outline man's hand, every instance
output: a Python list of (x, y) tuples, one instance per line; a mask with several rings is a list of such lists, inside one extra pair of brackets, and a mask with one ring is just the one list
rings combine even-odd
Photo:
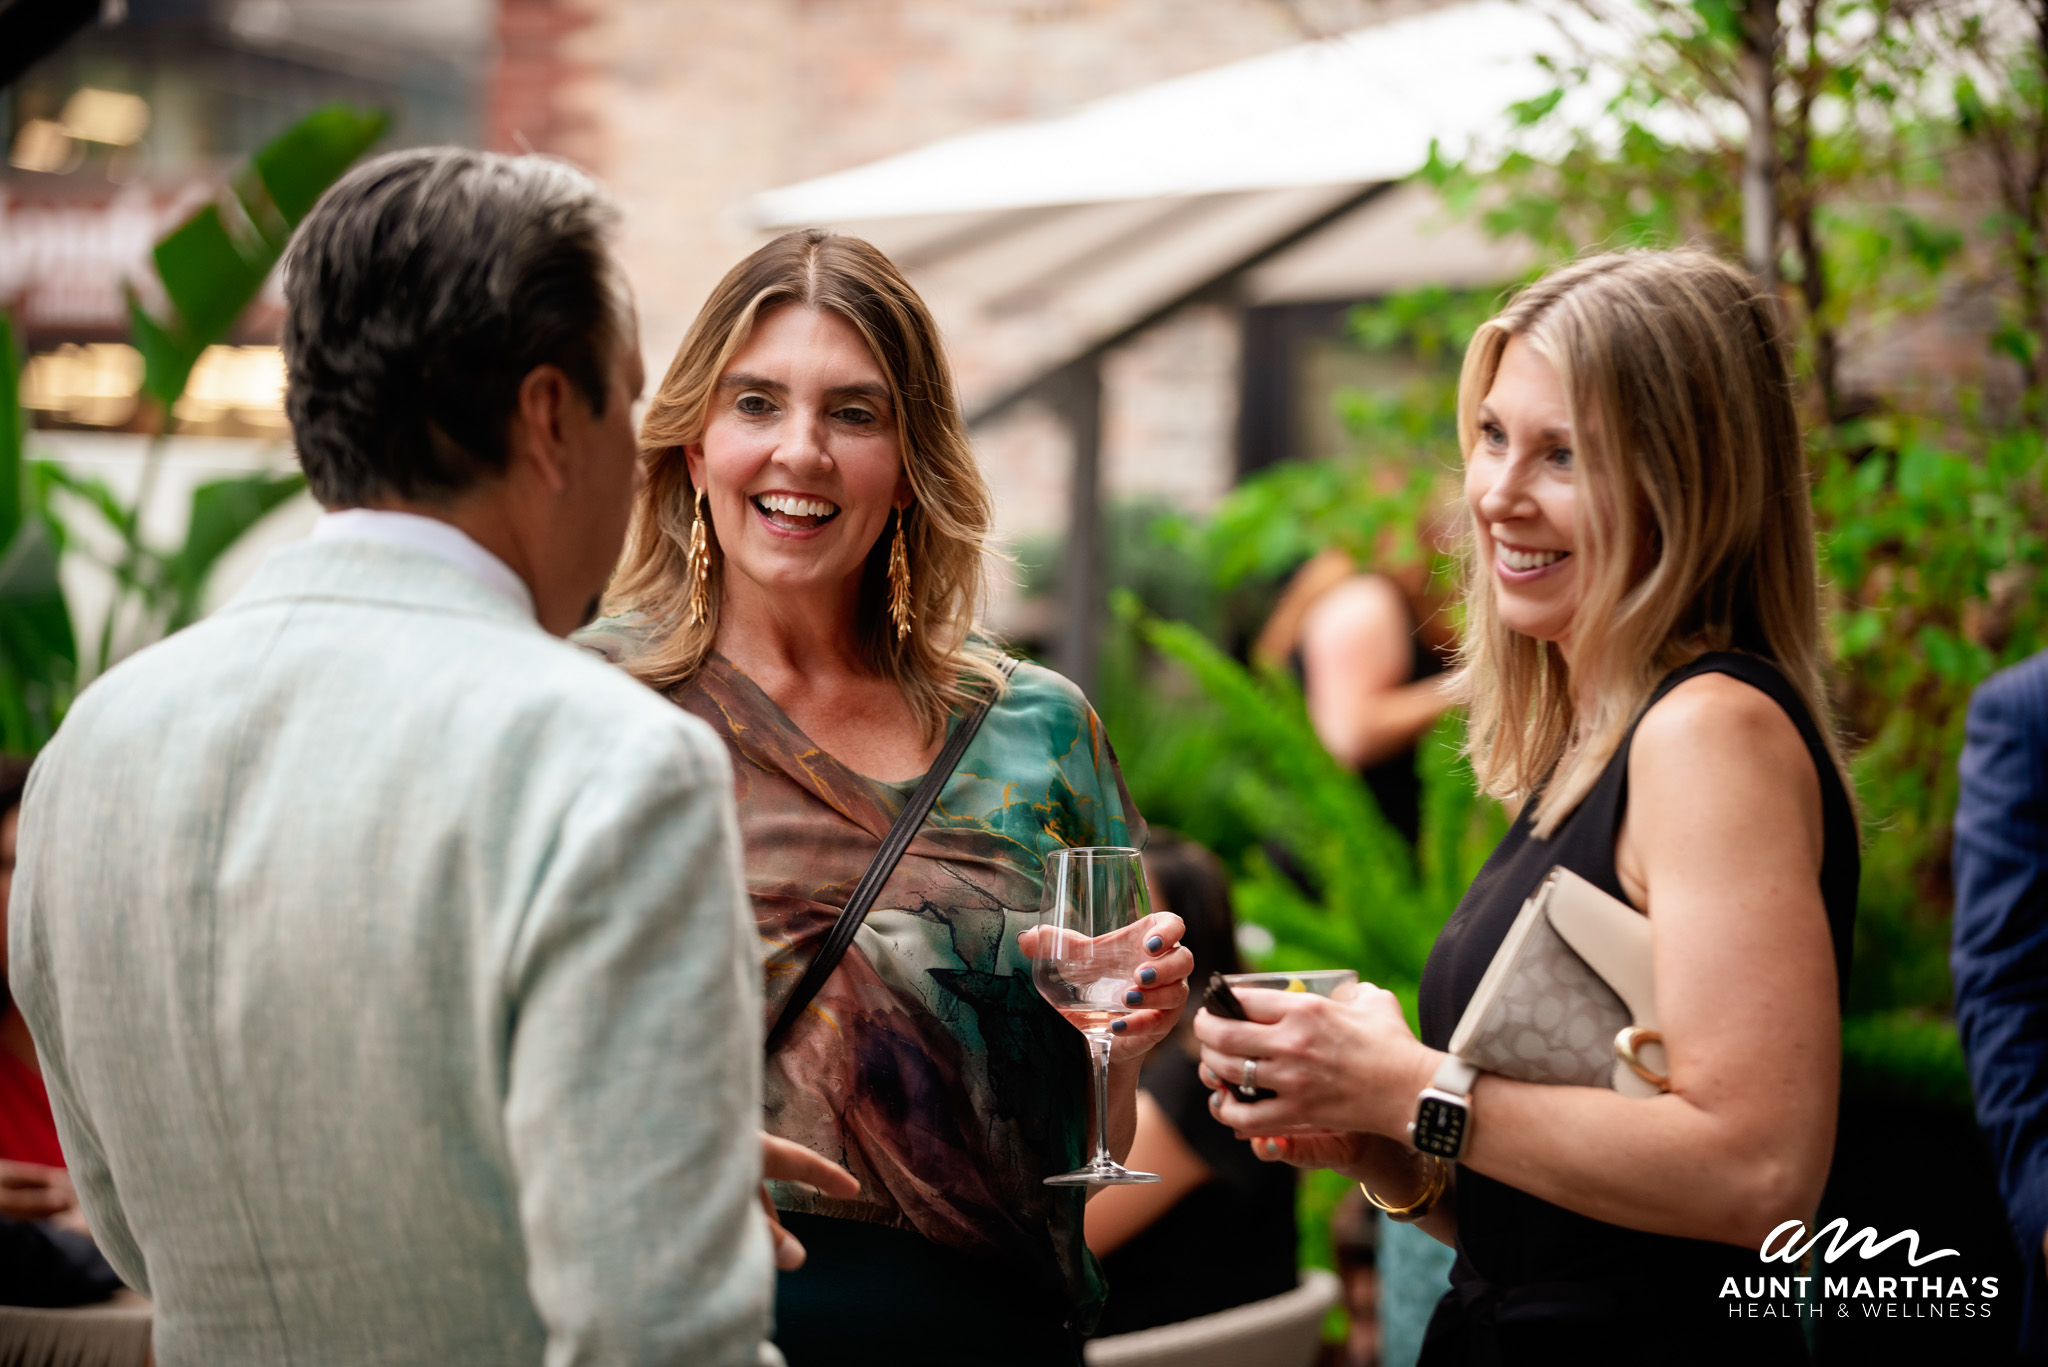
[[(825, 1195), (845, 1199), (859, 1194), (860, 1184), (850, 1173), (799, 1144), (764, 1132), (761, 1136), (763, 1148), (763, 1174), (765, 1179), (800, 1182), (815, 1188)], [(794, 1271), (804, 1264), (806, 1253), (800, 1242), (782, 1227), (765, 1185), (760, 1193), (774, 1242), (776, 1267), (782, 1271)]]
[(0, 1216), (29, 1221), (55, 1218), (77, 1208), (77, 1199), (69, 1175), (64, 1169), (28, 1163), (0, 1160)]

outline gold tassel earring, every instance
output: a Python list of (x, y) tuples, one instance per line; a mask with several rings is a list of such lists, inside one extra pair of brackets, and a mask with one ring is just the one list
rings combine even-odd
[(888, 575), (890, 594), (889, 614), (895, 626), (899, 645), (908, 635), (915, 617), (912, 605), (912, 591), (903, 524), (907, 509), (899, 509), (889, 558)]
[(697, 491), (694, 519), (687, 550), (686, 569), (690, 584), (688, 604), (689, 617), (692, 623), (704, 623), (710, 615), (709, 585), (710, 567), (708, 520), (705, 491), (700, 487)]

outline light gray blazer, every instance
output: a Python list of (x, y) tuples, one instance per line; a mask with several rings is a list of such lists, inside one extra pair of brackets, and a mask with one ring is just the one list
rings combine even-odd
[(119, 666), (83, 693), (35, 770), (24, 812), (11, 918), (11, 982), (38, 1044), (61, 1138), (86, 1213), (115, 1269), (156, 1302), (156, 1357), (163, 1367), (306, 1364), (753, 1364), (768, 1327), (773, 1257), (758, 1203), (761, 1007), (756, 939), (744, 898), (728, 758), (707, 728), (616, 670), (547, 635), (513, 605), (444, 561), (410, 548), (337, 540), (284, 548), (223, 611)]

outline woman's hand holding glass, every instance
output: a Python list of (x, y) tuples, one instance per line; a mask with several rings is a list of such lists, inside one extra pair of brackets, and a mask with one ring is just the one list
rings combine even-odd
[[(1069, 847), (1046, 856), (1038, 924), (1020, 935), (1019, 947), (1032, 962), (1032, 977), (1040, 996), (1088, 1039), (1095, 1099), (1095, 1154), (1082, 1168), (1045, 1178), (1046, 1184), (1098, 1186), (1153, 1183), (1160, 1177), (1124, 1168), (1111, 1149), (1111, 1130), (1121, 1132), (1126, 1150), (1135, 1126), (1135, 1069), (1129, 1066), (1172, 1028), (1185, 1004), (1193, 954), (1178, 945), (1186, 926), (1176, 915), (1151, 912), (1149, 886), (1138, 850), (1125, 847)], [(1111, 1073), (1121, 1073), (1121, 1080), (1112, 1087)]]
[(1113, 1037), (1111, 1064), (1135, 1063), (1174, 1030), (1190, 996), (1187, 981), (1193, 969), (1193, 955), (1179, 944), (1186, 928), (1178, 916), (1160, 911), (1090, 940), (1074, 931), (1055, 931), (1043, 925), (1020, 932), (1019, 947), (1028, 958), (1050, 957), (1054, 933), (1067, 937), (1062, 946), (1088, 942), (1088, 955), (1063, 954), (1070, 963), (1078, 959), (1098, 967), (1102, 978), (1117, 980), (1124, 1014), (1106, 1024)]
[[(1288, 1137), (1287, 1154), (1253, 1144), (1260, 1156), (1322, 1167), (1309, 1159), (1381, 1152), (1380, 1146), (1354, 1143), (1355, 1136), (1377, 1136), (1405, 1147), (1407, 1125), (1413, 1120), (1417, 1095), (1429, 1082), (1442, 1055), (1416, 1040), (1393, 993), (1364, 983), (1332, 997), (1244, 988), (1236, 993), (1249, 1019), (1235, 1022), (1203, 1010), (1193, 1027), (1202, 1048), (1202, 1080), (1213, 1089), (1211, 1106), (1218, 1119), (1245, 1138)], [(1247, 1104), (1228, 1092), (1228, 1085), (1244, 1080), (1246, 1060), (1253, 1060), (1257, 1086), (1276, 1093), (1269, 1099)], [(1333, 1162), (1326, 1165), (1348, 1170), (1349, 1163)]]

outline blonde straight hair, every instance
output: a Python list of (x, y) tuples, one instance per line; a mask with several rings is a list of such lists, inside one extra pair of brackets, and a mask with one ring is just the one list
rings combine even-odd
[(719, 625), (725, 565), (713, 529), (706, 527), (711, 549), (708, 615), (693, 622), (685, 608), (691, 591), (686, 558), (697, 498), (683, 450), (704, 436), (719, 378), (765, 311), (788, 305), (836, 313), (861, 335), (887, 377), (914, 502), (901, 512), (912, 585), (913, 628), (901, 642), (887, 612), (889, 525), (867, 555), (858, 598), (856, 628), (869, 668), (896, 681), (930, 738), (943, 730), (949, 712), (1004, 684), (997, 651), (978, 636), (993, 501), (973, 455), (935, 324), (918, 294), (884, 254), (863, 240), (813, 229), (784, 233), (735, 266), (715, 288), (690, 329), (645, 414), (639, 439), (647, 478), (637, 499), (624, 557), (608, 594), (607, 611), (640, 613), (652, 627), (652, 636), (626, 664), (639, 678), (666, 692), (693, 680), (713, 651)]
[(1463, 362), (1458, 407), (1460, 441), (1468, 454), (1479, 439), (1477, 413), (1510, 339), (1519, 337), (1553, 366), (1565, 393), (1574, 439), (1581, 596), (1573, 621), (1570, 669), (1554, 644), (1511, 631), (1500, 621), (1492, 566), (1476, 563), (1477, 535), (1468, 540), (1462, 682), (1469, 705), (1469, 752), (1482, 787), (1500, 798), (1538, 795), (1533, 830), (1545, 838), (1588, 794), (1664, 674), (1709, 651), (1741, 651), (1773, 662), (1804, 702), (1848, 786), (1824, 684), (1820, 597), (1807, 468), (1775, 303), (1748, 275), (1702, 251), (1605, 254), (1564, 266), (1525, 289), (1475, 334)]

